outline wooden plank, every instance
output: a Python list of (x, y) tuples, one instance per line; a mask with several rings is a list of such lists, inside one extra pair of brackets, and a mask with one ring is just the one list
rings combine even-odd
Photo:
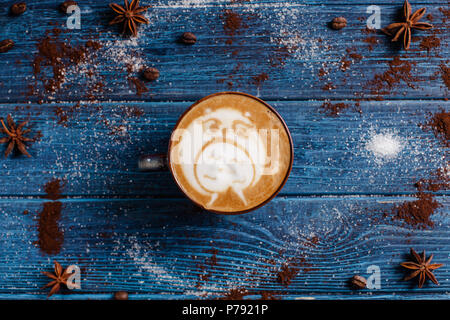
[[(432, 50), (429, 54), (419, 47), (420, 42), (414, 42), (410, 52), (406, 53), (390, 43), (390, 39), (382, 34), (374, 37), (380, 42), (370, 51), (366, 41), (369, 36), (364, 33), (367, 3), (359, 1), (342, 2), (338, 1), (255, 1), (231, 4), (227, 1), (203, 1), (185, 0), (181, 1), (159, 1), (149, 11), (150, 24), (142, 28), (140, 37), (134, 42), (122, 41), (115, 28), (106, 26), (112, 15), (104, 2), (79, 1), (82, 11), (82, 29), (73, 31), (61, 37), (71, 37), (74, 43), (97, 37), (105, 45), (98, 55), (97, 78), (104, 77), (105, 93), (95, 95), (100, 100), (195, 100), (209, 93), (232, 89), (260, 95), (266, 99), (351, 99), (363, 97), (374, 97), (366, 87), (376, 74), (382, 74), (390, 68), (385, 62), (398, 55), (413, 63), (411, 74), (417, 78), (414, 89), (402, 81), (388, 90), (385, 99), (410, 98), (440, 99), (449, 95), (441, 77), (441, 65), (445, 66), (449, 51), (446, 40), (448, 26), (439, 8), (444, 7), (440, 1), (420, 2), (414, 3), (414, 8), (424, 5), (434, 17), (433, 22), (442, 45), (438, 51)], [(3, 62), (0, 77), (0, 102), (37, 101), (43, 97), (38, 95), (26, 96), (28, 86), (32, 81), (32, 62), (36, 49), (36, 41), (44, 37), (45, 30), (53, 28), (55, 23), (65, 25), (66, 17), (57, 11), (53, 1), (28, 1), (30, 10), (21, 18), (12, 18), (5, 14), (0, 17), (3, 38), (12, 38), (17, 44), (15, 49), (1, 55)], [(130, 58), (137, 66), (146, 65), (156, 66), (161, 72), (161, 78), (155, 83), (149, 84), (150, 93), (138, 97), (129, 86), (125, 60), (129, 62)], [(44, 98), (70, 101), (77, 101), (86, 97), (84, 70), (67, 70), (67, 85), (73, 87)], [(248, 27), (238, 31), (232, 36), (225, 33), (223, 23), (224, 9), (230, 9), (241, 15)], [(381, 8), (383, 27), (392, 21), (401, 4), (392, 5), (389, 1), (377, 1)], [(184, 46), (175, 42), (182, 31), (195, 31), (199, 42), (194, 46)], [(332, 18), (341, 15), (346, 16), (349, 22), (348, 27), (338, 32), (328, 29), (327, 24)], [(344, 59), (351, 60), (345, 49), (352, 49), (363, 56), (362, 61), (355, 61), (346, 72), (339, 71)], [(254, 78), (266, 73), (270, 79), (259, 84)], [(328, 74), (321, 79), (318, 75), (324, 66)], [(273, 67), (273, 61), (283, 61), (283, 66)], [(330, 90), (322, 90), (329, 83), (337, 88)], [(430, 34), (422, 31), (416, 41)]]
[[(386, 295), (367, 296), (369, 295), (356, 294), (352, 295), (351, 300), (392, 300), (444, 300), (448, 300), (448, 294), (424, 294), (418, 293), (408, 294), (406, 293), (399, 296), (386, 294)], [(129, 300), (193, 300), (198, 299), (198, 296), (190, 294), (184, 295), (154, 294), (129, 294)], [(69, 294), (55, 296), (53, 299), (64, 300), (112, 300), (114, 293), (90, 294)], [(293, 294), (291, 295), (283, 295), (283, 300), (334, 300), (343, 300), (342, 295), (324, 294), (318, 294), (298, 295)], [(0, 294), (0, 300), (41, 300), (46, 297), (42, 295), (26, 294), (4, 295)], [(261, 299), (261, 295), (251, 295), (244, 297), (244, 299), (255, 300)]]
[[(286, 299), (448, 299), (449, 286), (449, 190), (439, 190), (441, 207), (433, 217), (435, 228), (419, 231), (383, 216), (394, 205), (411, 198), (397, 196), (416, 193), (413, 183), (447, 164), (448, 152), (431, 133), (420, 129), (429, 113), (448, 107), (448, 90), (441, 77), (442, 68), (448, 64), (448, 24), (440, 10), (443, 1), (413, 1), (413, 9), (425, 6), (432, 15), (440, 48), (429, 52), (419, 47), (421, 39), (434, 33), (420, 32), (408, 53), (401, 51), (383, 35), (373, 36), (380, 42), (369, 51), (368, 35), (364, 33), (367, 3), (359, 0), (295, 0), (291, 1), (165, 0), (153, 1), (148, 14), (151, 24), (142, 28), (137, 42), (122, 41), (116, 29), (106, 26), (112, 15), (106, 3), (82, 0), (82, 29), (61, 35), (76, 43), (94, 38), (102, 43), (95, 79), (104, 79), (105, 91), (94, 96), (100, 102), (73, 109), (74, 103), (87, 98), (84, 68), (69, 68), (66, 84), (73, 87), (44, 98), (64, 103), (36, 104), (41, 96), (26, 96), (27, 86), (32, 81), (31, 65), (37, 41), (56, 24), (64, 24), (67, 17), (58, 12), (56, 1), (27, 1), (29, 10), (19, 18), (8, 17), (7, 6), (0, 8), (1, 39), (10, 38), (16, 42), (16, 48), (0, 55), (0, 118), (11, 112), (18, 121), (30, 117), (34, 129), (42, 132), (43, 138), (29, 149), (34, 158), (17, 157), (0, 160), (0, 235), (0, 299), (45, 299), (46, 293), (40, 289), (48, 280), (39, 271), (51, 271), (54, 258), (65, 265), (76, 264), (82, 268), (82, 291), (63, 291), (57, 299), (110, 299), (113, 291), (128, 290), (132, 299), (189, 299), (221, 297), (232, 287), (248, 288), (253, 294), (246, 298), (259, 299), (260, 291), (279, 292), (274, 295)], [(136, 167), (136, 158), (145, 152), (165, 153), (172, 128), (180, 114), (195, 100), (211, 93), (230, 89), (253, 93), (267, 100), (285, 117), (294, 139), (295, 161), (291, 177), (279, 197), (263, 208), (246, 215), (227, 217), (202, 212), (181, 196), (168, 173), (139, 173)], [(48, 256), (41, 253), (34, 243), (37, 239), (37, 216), (43, 205), (43, 185), (54, 177), (66, 179), (61, 226), (65, 235), (63, 249), (58, 255)], [(370, 98), (368, 82), (386, 71), (393, 55), (412, 63), (413, 87), (403, 82), (383, 87), (385, 101), (361, 102), (361, 112), (345, 109), (337, 118), (324, 114), (321, 105), (328, 101), (353, 104), (361, 98)], [(406, 258), (410, 247), (436, 254), (434, 261), (447, 264), (436, 271), (440, 286), (429, 284), (420, 290), (401, 280), (404, 274), (398, 264)], [(125, 60), (161, 69), (161, 79), (149, 85), (150, 93), (138, 97), (129, 86), (126, 69)], [(404, 147), (395, 160), (377, 159), (365, 148), (372, 134), (393, 133)], [(369, 275), (365, 272), (370, 264), (381, 267), (382, 289), (357, 292), (348, 288), (347, 281), (354, 274)], [(288, 288), (278, 284), (275, 274), (290, 258), (298, 262), (301, 270)], [(247, 25), (232, 36), (224, 31), (223, 16), (227, 9), (239, 14)], [(379, 0), (383, 26), (392, 21), (402, 1)], [(175, 41), (182, 31), (194, 31), (199, 39), (195, 46), (183, 46)], [(347, 16), (349, 26), (338, 32), (327, 29), (327, 23), (335, 16)], [(349, 56), (348, 49), (363, 56), (353, 60), (345, 73), (339, 69)], [(58, 123), (57, 106), (61, 116), (68, 115), (67, 128)], [(267, 73), (269, 80), (258, 82), (253, 78)], [(329, 73), (319, 78), (320, 68)], [(272, 62), (281, 60), (282, 65), (274, 67)], [(336, 88), (324, 90), (326, 83)]]
[[(30, 116), (34, 130), (42, 132), (43, 137), (29, 149), (33, 157), (29, 159), (22, 156), (1, 159), (0, 196), (43, 195), (42, 185), (53, 178), (62, 178), (68, 181), (64, 193), (73, 196), (78, 195), (120, 197), (147, 196), (151, 197), (170, 196), (181, 197), (168, 172), (152, 173), (140, 173), (137, 168), (137, 158), (143, 153), (166, 153), (172, 127), (180, 115), (192, 102), (131, 103), (105, 103), (100, 106), (86, 106), (69, 113), (68, 128), (56, 123), (55, 108), (60, 106), (67, 112), (74, 104), (28, 105), (4, 104), (0, 106), (3, 116), (13, 112), (18, 122)], [(294, 167), (289, 180), (282, 191), (282, 195), (311, 194), (410, 194), (416, 191), (413, 184), (421, 178), (428, 178), (431, 173), (445, 165), (445, 149), (431, 132), (425, 131), (418, 125), (427, 122), (427, 112), (435, 112), (444, 107), (448, 109), (449, 103), (436, 101), (390, 101), (361, 103), (361, 113), (349, 108), (336, 117), (325, 114), (321, 108), (323, 101), (270, 101), (285, 119), (293, 137), (295, 153)], [(366, 148), (373, 134), (392, 133), (403, 148), (394, 159), (377, 158)], [(141, 116), (134, 116), (137, 107), (143, 112)]]
[[(449, 207), (448, 197), (437, 198), (444, 206), (433, 217), (434, 229), (418, 231), (383, 216), (394, 204), (411, 199), (400, 197), (344, 197), (338, 198), (278, 197), (267, 206), (250, 214), (235, 216), (223, 216), (195, 211), (187, 200), (179, 199), (164, 200), (65, 199), (60, 226), (64, 231), (65, 239), (61, 253), (55, 256), (44, 256), (33, 244), (37, 237), (36, 215), (41, 209), (43, 200), (33, 199), (14, 200), (0, 199), (0, 210), (2, 219), (0, 244), (2, 248), (0, 268), (0, 298), (44, 298), (44, 292), (40, 288), (47, 282), (40, 270), (51, 270), (53, 258), (65, 265), (76, 264), (82, 269), (82, 291), (68, 291), (55, 297), (64, 299), (93, 297), (106, 298), (115, 290), (125, 290), (133, 294), (135, 299), (210, 298), (223, 295), (228, 289), (236, 287), (250, 289), (256, 299), (260, 290), (280, 292), (288, 298), (346, 299), (379, 298), (386, 299), (445, 298), (450, 288), (450, 268), (448, 264), (435, 272), (441, 286), (427, 284), (423, 289), (413, 289), (413, 283), (401, 281), (403, 273), (398, 264), (406, 258), (410, 247), (433, 253), (435, 262), (445, 262), (450, 255), (448, 219)], [(355, 292), (347, 287), (347, 280), (356, 273), (367, 277), (366, 269), (373, 264), (381, 268), (381, 289)], [(288, 287), (281, 286), (275, 279), (280, 266), (291, 259), (301, 259), (300, 271)], [(213, 254), (218, 261), (211, 264)], [(23, 210), (29, 210), (29, 214), (23, 215)]]

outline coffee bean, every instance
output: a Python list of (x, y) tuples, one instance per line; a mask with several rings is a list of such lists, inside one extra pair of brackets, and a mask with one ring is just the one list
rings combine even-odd
[(336, 30), (339, 30), (347, 26), (347, 22), (346, 18), (342, 17), (337, 17), (333, 19), (331, 23), (331, 27)]
[(144, 78), (149, 81), (153, 81), (159, 78), (160, 73), (158, 69), (151, 67), (147, 68), (146, 68), (143, 73)]
[(197, 39), (195, 35), (193, 33), (189, 32), (186, 32), (181, 35), (180, 40), (182, 43), (192, 45), (196, 43)]
[(119, 292), (115, 292), (114, 297), (115, 300), (128, 300), (128, 293), (125, 291), (117, 291)]
[(14, 47), (14, 41), (10, 39), (5, 39), (7, 40), (0, 41), (0, 53), (4, 53), (10, 50)]
[(77, 2), (75, 1), (66, 1), (62, 3), (61, 4), (59, 8), (61, 12), (66, 14), (69, 6), (73, 5), (77, 5)]
[(358, 275), (354, 275), (356, 276), (353, 276), (350, 282), (351, 282), (352, 286), (356, 289), (362, 289), (366, 288), (367, 283), (365, 278), (361, 276)]
[(10, 13), (15, 16), (18, 16), (22, 14), (26, 11), (27, 7), (25, 2), (17, 2), (19, 3), (14, 3), (10, 8)]

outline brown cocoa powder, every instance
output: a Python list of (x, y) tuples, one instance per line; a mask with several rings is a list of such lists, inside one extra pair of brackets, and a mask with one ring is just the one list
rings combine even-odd
[(240, 288), (232, 288), (220, 299), (223, 300), (242, 300), (245, 296), (249, 295), (249, 293), (246, 289)]
[(356, 62), (358, 62), (363, 58), (362, 55), (359, 54), (351, 51), (353, 49), (347, 49), (347, 54), (341, 58), (340, 65), (340, 69), (342, 72), (346, 72), (350, 67), (350, 66)]
[[(47, 31), (45, 37), (37, 41), (37, 52), (33, 60), (33, 74), (35, 79), (35, 83), (30, 85), (31, 90), (30, 95), (39, 95), (45, 98), (45, 94), (51, 95), (60, 90), (66, 81), (66, 74), (69, 69), (91, 61), (95, 55), (95, 52), (101, 48), (101, 44), (92, 40), (88, 40), (85, 44), (71, 45), (68, 39), (62, 40), (58, 37), (64, 32), (61, 29), (55, 28)], [(96, 82), (86, 87), (86, 96), (92, 95), (98, 91), (98, 82)], [(93, 78), (95, 74), (92, 71), (84, 73), (88, 78)], [(44, 89), (44, 93), (39, 88), (38, 83), (41, 83)]]
[(261, 295), (261, 299), (259, 300), (277, 300), (279, 299), (274, 296), (275, 293), (270, 291), (261, 291), (260, 293)]
[(395, 56), (391, 60), (387, 62), (388, 68), (384, 73), (380, 74), (376, 74), (373, 79), (368, 81), (364, 88), (369, 90), (371, 94), (381, 97), (386, 94), (389, 94), (396, 87), (403, 82), (409, 87), (416, 88), (415, 83), (420, 80), (412, 74), (412, 70), (416, 63), (417, 62), (411, 62), (406, 60), (402, 60), (399, 56)]
[(259, 295), (261, 296), (260, 300), (279, 300), (273, 295), (277, 293), (276, 292), (263, 290), (265, 291), (254, 291), (256, 292), (249, 291), (243, 288), (233, 288), (229, 290), (229, 291), (225, 293), (224, 297), (223, 297), (218, 300), (243, 300), (246, 296), (253, 295)]
[(375, 48), (373, 47), (379, 43), (379, 42), (377, 37), (375, 36), (367, 36), (363, 41), (368, 44), (368, 50), (371, 51)]
[[(329, 77), (336, 74), (337, 71), (341, 71), (342, 73), (346, 73), (350, 68), (354, 64), (359, 62), (365, 57), (357, 52), (357, 48), (353, 47), (345, 48), (345, 52), (341, 57), (337, 66), (329, 66), (328, 64), (324, 63), (317, 73), (318, 78), (321, 85), (321, 90), (326, 91), (330, 91), (336, 89), (337, 87), (336, 83), (330, 80)], [(341, 103), (333, 104), (329, 102), (325, 102), (321, 107), (322, 112), (328, 114), (326, 115), (334, 116), (338, 115), (339, 112), (351, 106), (350, 105)], [(342, 85), (346, 86), (348, 76), (340, 80)]]
[(286, 263), (282, 265), (280, 269), (277, 273), (277, 282), (278, 282), (286, 287), (290, 285), (292, 281), (298, 273), (299, 271), (298, 267), (290, 263)]
[(418, 200), (412, 201), (406, 201), (399, 205), (395, 206), (392, 210), (393, 220), (401, 220), (407, 224), (414, 227), (418, 229), (424, 229), (428, 227), (433, 227), (434, 223), (431, 221), (431, 217), (435, 212), (437, 208), (441, 207), (441, 204), (437, 201), (436, 201), (432, 195), (420, 191), (417, 195)]
[[(43, 253), (50, 255), (54, 255), (59, 253), (62, 247), (64, 240), (64, 234), (59, 225), (63, 204), (59, 201), (52, 201), (50, 202), (45, 202), (42, 209), (38, 214), (38, 224), (37, 228), (38, 232), (38, 240), (35, 242)], [(42, 197), (46, 199), (57, 200), (61, 198), (62, 189), (65, 184), (59, 179), (54, 179), (44, 184), (44, 189), (47, 194)]]
[(65, 127), (68, 127), (72, 118), (73, 114), (79, 109), (81, 108), (81, 107), (80, 103), (75, 104), (75, 105), (64, 108), (57, 106), (54, 109), (54, 113), (57, 119), (57, 124), (61, 125)]
[(310, 271), (315, 270), (310, 263), (308, 263), (304, 257), (300, 256), (296, 257), (290, 259), (286, 262), (281, 265), (280, 269), (276, 271), (276, 281), (281, 284), (287, 287), (291, 284), (292, 280), (296, 277), (299, 272), (302, 271), (305, 273)]
[(58, 201), (53, 202), (47, 202), (43, 204), (43, 210), (39, 213), (38, 228), (38, 239), (37, 243), (40, 247), (41, 251), (49, 255), (54, 255), (59, 253), (61, 249), (64, 239), (64, 235), (62, 231), (59, 227), (59, 221), (61, 217), (62, 203)]
[(328, 75), (329, 73), (329, 71), (322, 67), (323, 68), (320, 68), (318, 73), (318, 77), (322, 78)]
[(260, 87), (262, 83), (268, 80), (269, 79), (269, 75), (265, 72), (264, 72), (260, 74), (252, 77), (253, 81), (252, 82), (258, 86), (256, 87)]
[(207, 262), (209, 265), (213, 267), (218, 265), (217, 255), (218, 253), (218, 249), (214, 248), (210, 249), (204, 251), (207, 253), (211, 253), (211, 256)]
[(435, 192), (444, 189), (448, 189), (450, 185), (450, 182), (447, 168), (442, 168), (431, 174), (431, 177), (427, 179), (421, 179), (414, 184), (417, 189), (416, 196), (417, 200), (411, 201), (406, 201), (393, 207), (390, 213), (385, 215), (391, 215), (393, 220), (400, 220), (409, 225), (417, 229), (433, 228), (434, 224), (431, 218), (438, 208), (443, 206), (436, 200), (434, 195), (429, 192)]
[(424, 178), (415, 183), (415, 186), (419, 192), (423, 192), (428, 191), (435, 192), (441, 190), (450, 189), (450, 174), (449, 170), (446, 166), (445, 168), (441, 168), (432, 173), (429, 178)]
[(441, 46), (441, 42), (439, 38), (434, 35), (430, 35), (432, 36), (429, 36), (422, 38), (421, 42), (419, 45), (419, 46), (422, 50), (426, 50), (429, 55), (430, 53), (430, 51), (433, 50), (437, 49)]
[(447, 88), (448, 89), (450, 90), (450, 67), (448, 67), (443, 63), (440, 64), (441, 77), (443, 81)]
[(43, 198), (53, 200), (57, 200), (63, 198), (62, 194), (61, 196), (62, 190), (65, 186), (66, 183), (59, 179), (53, 179), (45, 184), (44, 186), (44, 190), (46, 194), (46, 195), (43, 196)]
[[(225, 44), (228, 46), (232, 46), (235, 40), (235, 36), (241, 34), (243, 30), (247, 29), (248, 25), (244, 23), (244, 19), (250, 19), (250, 16), (244, 16), (230, 9), (226, 9), (221, 16), (225, 36)], [(231, 52), (231, 56), (236, 59), (236, 63), (228, 75), (220, 75), (220, 79), (217, 80), (217, 83), (225, 83), (230, 91), (234, 86), (238, 86), (241, 79), (238, 79), (236, 75), (240, 74), (240, 70), (243, 64), (237, 60), (241, 50), (241, 46)], [(229, 52), (229, 48), (225, 48), (225, 52)], [(243, 39), (242, 42), (246, 42)]]
[(276, 47), (272, 50), (270, 58), (270, 66), (274, 68), (279, 68), (283, 67), (286, 63), (286, 62), (291, 56), (293, 51), (297, 50), (299, 48), (298, 47), (294, 45), (292, 46), (288, 46), (282, 43), (281, 39), (276, 42), (278, 42)]
[(446, 111), (442, 109), (434, 114), (430, 114), (429, 117), (428, 122), (421, 126), (425, 130), (429, 130), (433, 132), (436, 138), (440, 140), (442, 144), (446, 147), (450, 147), (450, 112)]
[(245, 24), (243, 19), (240, 14), (237, 13), (230, 9), (226, 9), (223, 14), (222, 16), (223, 22), (223, 26), (225, 34), (232, 37), (240, 33), (242, 29), (246, 29), (249, 26)]
[(328, 82), (330, 83), (327, 83), (320, 88), (325, 91), (329, 91), (333, 90), (337, 88), (336, 85), (332, 84), (334, 83)]
[(327, 115), (333, 116), (337, 116), (344, 110), (349, 108), (350, 106), (350, 104), (342, 103), (332, 103), (327, 101), (323, 103), (320, 108), (322, 113), (329, 114)]
[(448, 8), (441, 8), (443, 7), (439, 8), (439, 10), (443, 16), (442, 22), (445, 24), (450, 18), (450, 9)]
[(201, 263), (197, 264), (198, 272), (199, 273), (198, 278), (197, 284), (194, 286), (197, 288), (201, 288), (205, 283), (205, 282), (209, 281), (211, 275), (216, 266), (218, 266), (217, 254), (219, 253), (218, 249), (214, 248), (209, 249), (203, 251), (206, 253), (211, 253), (210, 257), (204, 259)]
[(67, 14), (67, 11), (70, 6), (75, 5), (76, 7), (77, 3), (76, 1), (64, 1), (64, 2), (60, 4), (59, 8), (62, 13)]

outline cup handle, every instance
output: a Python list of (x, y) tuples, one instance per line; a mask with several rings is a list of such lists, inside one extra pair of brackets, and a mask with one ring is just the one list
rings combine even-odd
[(153, 171), (167, 171), (168, 167), (167, 154), (156, 154), (152, 155), (144, 155), (140, 157), (139, 156), (138, 165), (139, 170), (144, 172)]

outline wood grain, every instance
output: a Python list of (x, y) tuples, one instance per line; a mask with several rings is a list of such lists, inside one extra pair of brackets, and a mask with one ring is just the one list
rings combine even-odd
[[(150, 93), (137, 98), (127, 81), (126, 65), (117, 56), (117, 41), (123, 44), (116, 28), (106, 25), (112, 16), (106, 5), (100, 2), (80, 1), (82, 24), (81, 30), (74, 30), (60, 37), (71, 38), (74, 44), (93, 38), (102, 42), (105, 46), (98, 59), (98, 72), (107, 85), (104, 93), (96, 95), (99, 100), (163, 100), (178, 101), (199, 99), (209, 93), (231, 89), (260, 95), (267, 100), (287, 99), (291, 100), (316, 99), (352, 99), (361, 97), (373, 97), (365, 87), (375, 74), (383, 74), (388, 68), (385, 62), (398, 55), (415, 64), (412, 71), (417, 80), (415, 89), (402, 82), (389, 90), (388, 97), (433, 99), (447, 97), (448, 91), (440, 76), (441, 64), (445, 62), (449, 54), (446, 38), (447, 25), (439, 8), (445, 7), (438, 1), (427, 3), (428, 12), (432, 14), (436, 32), (442, 43), (439, 51), (432, 50), (429, 54), (419, 46), (421, 37), (430, 36), (427, 32), (416, 33), (417, 39), (406, 56), (397, 44), (392, 44), (389, 38), (381, 34), (374, 36), (379, 43), (368, 51), (367, 35), (362, 33), (366, 26), (368, 4), (359, 2), (311, 1), (253, 1), (231, 5), (228, 1), (200, 1), (198, 5), (190, 6), (197, 1), (158, 1), (149, 11), (150, 25), (141, 28), (141, 34), (134, 44), (128, 44), (124, 55), (140, 56), (143, 64), (157, 67), (161, 72), (161, 76), (157, 82), (150, 85)], [(0, 19), (4, 37), (13, 39), (17, 44), (15, 49), (1, 56), (5, 62), (0, 73), (0, 101), (38, 101), (41, 97), (37, 95), (27, 96), (27, 86), (32, 80), (32, 60), (36, 50), (36, 41), (43, 38), (46, 31), (60, 24), (65, 31), (66, 17), (54, 8), (54, 2), (44, 1), (30, 1), (29, 9), (25, 15), (15, 19), (4, 14)], [(223, 15), (226, 8), (240, 14), (248, 27), (239, 29), (233, 36), (227, 35), (224, 29)], [(52, 99), (75, 101), (85, 98), (82, 87), (76, 89), (64, 90), (51, 95)], [(383, 27), (394, 19), (399, 6), (380, 1)], [(355, 61), (346, 72), (339, 71), (343, 58), (349, 59), (346, 50), (352, 48), (363, 57), (361, 61)], [(349, 26), (339, 32), (328, 28), (326, 24), (338, 15), (347, 16)], [(178, 36), (185, 31), (194, 31), (199, 41), (193, 46), (184, 46), (177, 43)], [(269, 79), (259, 85), (255, 84), (254, 77), (267, 72)], [(68, 75), (68, 85), (76, 86), (80, 81), (73, 75)], [(324, 66), (329, 73), (322, 81), (317, 75)], [(321, 89), (329, 81), (337, 88), (331, 90)], [(274, 68), (271, 63), (280, 59), (283, 65)], [(414, 8), (424, 4), (415, 3)], [(227, 85), (230, 80), (234, 86)], [(287, 57), (282, 53), (287, 50)]]
[[(0, 40), (9, 38), (17, 42), (14, 50), (0, 54), (0, 118), (12, 113), (17, 121), (29, 119), (33, 129), (42, 133), (42, 139), (30, 146), (31, 159), (16, 155), (7, 159), (0, 158), (0, 299), (46, 299), (46, 292), (40, 289), (47, 281), (40, 271), (51, 271), (54, 258), (64, 265), (78, 264), (82, 271), (82, 291), (63, 291), (56, 299), (111, 299), (113, 291), (127, 290), (131, 299), (210, 299), (222, 296), (229, 288), (244, 287), (251, 290), (250, 299), (259, 299), (261, 290), (274, 292), (277, 297), (285, 299), (448, 299), (450, 290), (449, 243), (449, 189), (437, 192), (441, 207), (433, 217), (435, 228), (417, 231), (383, 215), (395, 204), (414, 199), (414, 183), (448, 164), (448, 151), (432, 133), (421, 128), (431, 113), (449, 109), (448, 92), (441, 75), (442, 66), (448, 65), (448, 24), (440, 9), (449, 7), (438, 0), (412, 2), (413, 10), (424, 6), (433, 17), (434, 32), (418, 32), (408, 54), (385, 35), (365, 35), (368, 2), (332, 0), (283, 1), (269, 0), (232, 1), (224, 0), (152, 0), (148, 14), (151, 24), (142, 28), (135, 43), (123, 39), (116, 28), (107, 25), (112, 16), (106, 2), (80, 0), (82, 29), (69, 31), (59, 36), (75, 45), (92, 38), (103, 44), (96, 60), (96, 77), (106, 84), (104, 92), (95, 96), (96, 102), (86, 102), (86, 76), (83, 68), (69, 68), (64, 89), (53, 94), (27, 94), (29, 84), (33, 83), (32, 66), (37, 41), (57, 25), (64, 30), (67, 17), (59, 12), (57, 1), (27, 1), (28, 11), (16, 19), (6, 14), (10, 3), (0, 6)], [(168, 172), (144, 173), (137, 171), (137, 157), (143, 153), (166, 153), (172, 127), (182, 112), (196, 100), (212, 93), (226, 90), (244, 91), (267, 100), (285, 119), (293, 137), (295, 148), (295, 162), (290, 178), (279, 196), (266, 206), (250, 214), (226, 217), (203, 212), (186, 200), (174, 184)], [(43, 255), (33, 242), (37, 240), (37, 214), (42, 208), (43, 185), (54, 177), (66, 180), (64, 206), (60, 227), (65, 231), (63, 250), (56, 256)], [(397, 264), (406, 258), (410, 247), (433, 253), (436, 261), (447, 265), (435, 271), (441, 286), (428, 284), (419, 291), (412, 283), (402, 282), (403, 272)], [(383, 101), (371, 101), (378, 96), (370, 93), (369, 81), (389, 70), (387, 63), (396, 56), (411, 63), (412, 87), (404, 81), (384, 88)], [(371, 135), (390, 132), (400, 139), (403, 149), (394, 160), (378, 159), (365, 149)], [(139, 68), (144, 65), (157, 67), (162, 73), (156, 82), (148, 83), (149, 93), (137, 97), (126, 77), (139, 75), (138, 70), (128, 75), (125, 64), (131, 61)], [(355, 274), (365, 275), (370, 264), (381, 267), (381, 289), (356, 292), (349, 289), (347, 280)], [(300, 263), (300, 271), (288, 288), (276, 282), (276, 271), (291, 258)], [(402, 1), (378, 0), (383, 26), (395, 20)], [(225, 9), (237, 12), (247, 26), (230, 35), (224, 28)], [(347, 103), (350, 107), (336, 116), (330, 116), (320, 107), (327, 101)], [(194, 31), (199, 41), (193, 46), (180, 45), (176, 39), (184, 31)], [(346, 16), (349, 26), (337, 32), (328, 28), (327, 23), (336, 16)], [(419, 45), (427, 36), (435, 36), (441, 43), (439, 49), (428, 52)], [(363, 57), (351, 62), (347, 71), (340, 70), (344, 59), (350, 59), (347, 50)], [(58, 124), (57, 108), (68, 117), (68, 121)], [(253, 78), (267, 72), (268, 80), (259, 83)], [(369, 48), (368, 37), (373, 37), (378, 43)], [(217, 264), (212, 263), (213, 249), (217, 249)], [(326, 84), (332, 84), (332, 90), (323, 90)], [(328, 73), (319, 77), (321, 67)], [(72, 107), (81, 100), (81, 108)]]
[[(3, 159), (0, 164), (3, 173), (0, 177), (0, 195), (42, 195), (42, 184), (53, 178), (63, 178), (68, 182), (64, 192), (68, 195), (111, 196), (181, 196), (168, 172), (141, 173), (137, 168), (137, 158), (144, 153), (166, 153), (171, 132), (179, 116), (192, 102), (174, 103), (163, 102), (159, 103), (115, 103), (101, 104), (101, 109), (88, 105), (74, 112), (66, 127), (58, 124), (54, 113), (55, 107), (70, 108), (72, 104), (38, 105), (28, 105), (17, 108), (17, 105), (0, 105), (4, 113), (14, 113), (19, 120), (30, 117), (34, 129), (42, 132), (43, 137), (29, 149), (34, 158), (29, 159), (19, 156)], [(337, 117), (326, 116), (321, 108), (322, 101), (311, 102), (269, 101), (284, 117), (293, 137), (295, 153), (294, 167), (289, 180), (282, 191), (282, 195), (311, 194), (410, 194), (416, 191), (413, 184), (421, 178), (428, 177), (435, 170), (445, 166), (445, 150), (431, 132), (423, 130), (420, 126), (428, 121), (428, 112), (436, 112), (442, 108), (442, 102), (427, 101), (425, 109), (423, 101), (391, 101), (362, 103), (361, 113), (350, 108)], [(393, 133), (401, 142), (403, 150), (393, 159), (378, 158), (365, 148), (373, 135), (387, 132)], [(126, 116), (131, 108), (138, 108), (144, 112), (140, 117)], [(123, 128), (117, 133), (114, 129)]]
[[(63, 200), (64, 206), (61, 224), (66, 236), (62, 252), (51, 258), (42, 255), (32, 243), (36, 240), (35, 212), (40, 211), (42, 200), (1, 200), (2, 226), (6, 231), (0, 242), (3, 249), (1, 268), (0, 292), (3, 296), (9, 293), (16, 299), (26, 295), (43, 298), (43, 292), (39, 289), (47, 280), (38, 273), (42, 269), (51, 269), (51, 259), (57, 259), (65, 265), (76, 264), (82, 269), (82, 293), (97, 294), (119, 290), (125, 290), (138, 295), (134, 298), (149, 298), (151, 294), (159, 298), (215, 297), (223, 295), (229, 288), (242, 287), (252, 289), (256, 296), (260, 290), (276, 291), (291, 298), (307, 297), (328, 298), (394, 298), (398, 295), (406, 298), (418, 294), (424, 297), (444, 295), (449, 289), (449, 266), (436, 270), (441, 286), (427, 285), (419, 292), (411, 283), (401, 281), (403, 273), (397, 264), (407, 258), (405, 254), (411, 246), (420, 250), (424, 248), (435, 254), (435, 261), (445, 262), (449, 257), (448, 198), (437, 198), (445, 207), (432, 217), (437, 226), (432, 230), (416, 231), (383, 217), (383, 212), (394, 204), (410, 199), (394, 197), (284, 198), (279, 197), (265, 208), (248, 215), (223, 216), (196, 211), (187, 200), (105, 200), (85, 199)], [(348, 289), (347, 280), (354, 274), (366, 275), (366, 268), (374, 264), (381, 268), (381, 289), (356, 292)], [(297, 276), (289, 287), (281, 286), (276, 280), (276, 273), (286, 260), (304, 258)], [(217, 264), (210, 264), (211, 249), (217, 249)], [(31, 211), (27, 216), (21, 213), (26, 209)], [(208, 275), (205, 280), (200, 280), (200, 275)]]

